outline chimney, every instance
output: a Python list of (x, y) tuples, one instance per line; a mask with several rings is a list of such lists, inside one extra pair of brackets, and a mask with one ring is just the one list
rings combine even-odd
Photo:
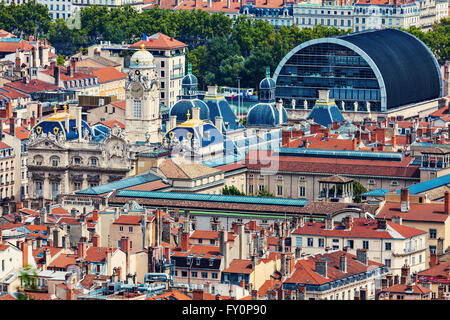
[(340, 263), (339, 270), (344, 273), (347, 273), (347, 256), (344, 254), (343, 253), (340, 257)]
[(204, 300), (204, 293), (203, 289), (195, 289), (191, 292), (193, 292), (193, 300)]
[(195, 106), (192, 109), (192, 120), (199, 120), (200, 118), (200, 108)]
[(13, 118), (8, 119), (11, 121), (9, 121), (10, 127), (10, 134), (11, 136), (15, 136), (15, 119)]
[(368, 262), (367, 257), (367, 250), (365, 249), (357, 249), (356, 256), (357, 256), (357, 260), (361, 262), (362, 264), (367, 265)]
[(444, 239), (440, 237), (437, 239), (437, 243), (436, 252), (439, 257), (440, 256), (444, 254)]
[(353, 217), (351, 216), (346, 216), (345, 219), (345, 230), (351, 230), (353, 225)]
[(98, 221), (99, 215), (99, 210), (93, 210), (93, 221)]
[(62, 85), (60, 77), (60, 71), (59, 66), (55, 66), (54, 69), (54, 85), (59, 87), (63, 86)]
[(393, 216), (391, 219), (392, 222), (396, 224), (402, 225), (402, 217), (398, 216)]
[(44, 260), (45, 270), (50, 263), (51, 259), (51, 254), (49, 249), (47, 248), (45, 249), (44, 250)]
[(78, 249), (77, 254), (80, 259), (84, 258), (86, 254), (86, 249), (87, 245), (85, 241), (85, 238), (80, 238), (80, 242), (78, 244)]
[(78, 105), (76, 107), (76, 123), (78, 135), (78, 141), (80, 141), (81, 143), (82, 135), (82, 106)]
[[(23, 267), (29, 264), (29, 259), (28, 261), (30, 249), (29, 242), (27, 241), (25, 241), (21, 244), (22, 248), (22, 265)], [(1, 244), (1, 239), (0, 242)]]
[(402, 188), (401, 191), (401, 196), (400, 211), (403, 212), (408, 212), (410, 207), (409, 204), (409, 189), (407, 188)]
[[(257, 300), (257, 290), (252, 290), (251, 292), (252, 300)], [(229, 1), (231, 0), (227, 0)]]
[(171, 115), (169, 119), (169, 127), (167, 131), (169, 131), (175, 128), (176, 128), (176, 124), (177, 116), (175, 115)]
[(112, 271), (111, 273), (112, 264), (111, 261), (112, 253), (110, 248), (107, 248), (105, 254), (106, 272), (107, 275), (111, 275)]
[(397, 147), (397, 136), (394, 135), (392, 138), (392, 145), (394, 150), (394, 152)]
[(253, 231), (255, 231), (257, 226), (256, 222), (255, 220), (251, 220), (250, 222), (249, 220), (249, 229)]
[(407, 284), (409, 276), (410, 276), (410, 267), (406, 265), (404, 265), (401, 269), (401, 284)]
[(207, 0), (207, 7), (210, 8), (211, 8), (212, 4), (211, 6), (212, 0)]
[(245, 279), (241, 279), (240, 284), (241, 287), (244, 288), (245, 288)]
[(68, 74), (69, 72), (68, 76), (70, 77), (74, 77), (74, 73), (76, 72), (76, 60), (72, 58), (70, 61), (70, 65), (68, 69)]
[(328, 262), (320, 260), (322, 261), (315, 261), (315, 272), (316, 272), (322, 276), (322, 277), (327, 278), (327, 263)]
[(358, 146), (358, 142), (356, 138), (355, 137), (352, 141), (352, 150), (355, 151), (357, 150)]
[(444, 194), (444, 214), (450, 214), (450, 192), (446, 191)]
[(182, 251), (188, 251), (189, 249), (189, 234), (188, 232), (184, 232), (181, 234), (181, 238), (180, 245)]
[(438, 260), (437, 253), (433, 253), (435, 254), (430, 254), (430, 267), (432, 267), (438, 264)]
[(227, 0), (227, 8), (230, 8), (230, 0)]
[(278, 100), (276, 103), (276, 107), (278, 114), (279, 120), (279, 124), (282, 124), (283, 122), (283, 108), (282, 101), (283, 100), (279, 99)]
[(93, 236), (92, 234), (92, 246), (95, 247), (99, 247), (99, 236), (98, 234), (94, 234)]
[(244, 224), (241, 223), (237, 225), (237, 226), (239, 238), (239, 259), (243, 259), (246, 258), (245, 251), (246, 246), (245, 245), (245, 237)]
[(299, 259), (301, 256), (301, 247), (296, 247), (295, 250), (295, 259)]
[(16, 57), (15, 60), (15, 64), (17, 68), (20, 68), (21, 64), (21, 60), (20, 57)]
[(302, 215), (298, 217), (298, 227), (300, 228), (304, 227), (305, 221), (305, 216)]
[(334, 221), (332, 217), (330, 216), (325, 219), (325, 230), (333, 230), (334, 228)]
[(215, 126), (221, 133), (223, 126), (223, 118), (221, 116), (217, 116), (216, 118), (215, 116)]

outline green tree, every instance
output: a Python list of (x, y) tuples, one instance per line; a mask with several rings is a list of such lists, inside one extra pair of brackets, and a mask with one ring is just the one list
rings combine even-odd
[(65, 56), (60, 54), (60, 55), (57, 56), (57, 65), (62, 66), (64, 65), (65, 61)]
[(256, 196), (259, 197), (274, 197), (274, 195), (266, 190), (264, 187), (262, 190), (259, 190)]
[(245, 193), (240, 191), (239, 189), (234, 186), (228, 187), (229, 186), (225, 186), (222, 190), (222, 194), (225, 195), (234, 195), (243, 196), (247, 195)]
[(353, 201), (356, 203), (360, 203), (361, 201), (361, 194), (362, 194), (368, 191), (367, 190), (361, 183), (355, 180), (354, 182), (353, 180)]
[(16, 289), (18, 289), (18, 294), (17, 299), (20, 300), (30, 300), (32, 299), (28, 293), (26, 292), (36, 292), (37, 290), (36, 282), (37, 276), (37, 270), (31, 266), (32, 265), (26, 264), (20, 271), (19, 280), (20, 278), (20, 286)]

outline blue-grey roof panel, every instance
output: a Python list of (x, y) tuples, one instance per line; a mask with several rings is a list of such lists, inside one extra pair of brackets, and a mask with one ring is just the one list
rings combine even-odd
[(145, 191), (126, 190), (122, 190), (117, 193), (118, 198), (119, 197), (154, 198), (159, 199), (165, 199), (201, 201), (217, 202), (236, 203), (262, 204), (269, 205), (301, 206), (302, 207), (308, 203), (308, 200), (304, 199), (269, 198), (261, 197), (237, 196), (206, 194), (184, 193), (165, 192)]

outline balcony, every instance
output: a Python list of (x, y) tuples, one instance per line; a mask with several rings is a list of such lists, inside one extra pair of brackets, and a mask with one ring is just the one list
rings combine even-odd
[(425, 246), (424, 248), (404, 248), (403, 250), (395, 251), (397, 252), (392, 252), (392, 255), (395, 257), (399, 257), (406, 256), (412, 254), (421, 252), (426, 250)]
[(183, 64), (174, 64), (173, 66), (173, 70), (181, 69), (183, 66)]
[(178, 75), (172, 75), (170, 76), (170, 80), (174, 80), (179, 79), (184, 77), (184, 73), (182, 73)]

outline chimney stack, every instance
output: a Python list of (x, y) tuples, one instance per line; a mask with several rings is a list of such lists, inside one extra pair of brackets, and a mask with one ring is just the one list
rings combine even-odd
[(367, 250), (365, 249), (357, 249), (356, 256), (357, 256), (357, 260), (361, 262), (362, 264), (367, 265), (368, 261), (367, 256)]
[(345, 230), (351, 230), (353, 225), (353, 217), (351, 216), (346, 216), (345, 219)]
[(98, 234), (94, 234), (93, 236), (92, 234), (92, 243), (93, 247), (99, 247), (99, 236)]
[(450, 214), (450, 192), (446, 191), (444, 194), (444, 214)]
[(182, 251), (188, 251), (189, 249), (189, 234), (188, 232), (184, 232), (181, 234), (181, 238), (180, 245)]
[(347, 256), (344, 254), (343, 253), (340, 257), (340, 268), (339, 268), (341, 272), (346, 273), (347, 273)]
[(409, 204), (409, 189), (407, 188), (402, 188), (401, 191), (401, 196), (400, 211), (403, 212), (408, 212), (410, 207)]
[(79, 258), (84, 258), (86, 254), (86, 249), (87, 245), (86, 240), (83, 236), (81, 239), (80, 237), (80, 242), (78, 244), (78, 249), (77, 253)]
[(319, 261), (316, 261), (315, 264), (315, 272), (316, 272), (322, 276), (322, 277), (327, 278), (327, 262), (323, 260)]
[(380, 229), (385, 230), (387, 226), (387, 224), (386, 219), (382, 218), (378, 218), (380, 219), (377, 219), (377, 229)]
[(334, 221), (332, 217), (330, 216), (328, 216), (325, 220), (325, 230), (333, 230), (334, 228)]

